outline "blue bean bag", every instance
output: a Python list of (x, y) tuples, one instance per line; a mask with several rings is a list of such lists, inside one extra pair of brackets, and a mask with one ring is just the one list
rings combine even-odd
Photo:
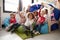
[(9, 19), (10, 21), (10, 17), (6, 17), (8, 18), (5, 18), (3, 22), (4, 22), (5, 27), (9, 25), (10, 24)]
[(56, 20), (59, 20), (60, 16), (60, 10), (56, 8), (54, 8), (53, 13), (54, 11), (54, 16)]
[(48, 25), (49, 24), (45, 23), (44, 24), (41, 28), (40, 33), (45, 34), (49, 33), (48, 32)]
[(51, 25), (51, 31), (58, 29), (59, 27), (57, 23), (55, 23)]
[(59, 20), (60, 16), (60, 10), (56, 8), (52, 5), (51, 4), (47, 4), (50, 5), (52, 7), (54, 7), (53, 13), (54, 13), (54, 16), (56, 20)]
[(41, 5), (39, 4), (35, 5), (37, 4), (31, 6), (29, 11), (32, 12), (37, 10), (40, 9)]

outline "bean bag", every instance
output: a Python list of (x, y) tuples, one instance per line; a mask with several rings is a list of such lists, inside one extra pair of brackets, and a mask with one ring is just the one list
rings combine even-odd
[(57, 23), (55, 23), (51, 25), (51, 31), (58, 29), (59, 27)]
[(24, 31), (24, 30), (23, 26), (18, 26), (20, 27), (16, 30), (20, 33), (23, 33)]
[(53, 13), (54, 13), (54, 16), (56, 20), (59, 20), (60, 16), (60, 10), (56, 8), (52, 5), (51, 4), (47, 4), (50, 5), (52, 7), (54, 7)]
[(36, 4), (31, 6), (29, 11), (32, 12), (37, 10), (40, 9), (41, 5), (40, 4)]
[(10, 21), (9, 23), (10, 17), (6, 17), (8, 18), (5, 18), (3, 22), (5, 23), (2, 24), (4, 24), (6, 28), (10, 23)]
[(48, 25), (49, 24), (45, 23), (44, 24), (41, 28), (40, 33), (45, 34), (49, 33), (48, 32)]
[(60, 16), (60, 10), (59, 10), (56, 8), (54, 8), (53, 13), (54, 11), (54, 16), (56, 20), (59, 20)]
[[(25, 31), (23, 26), (19, 26), (17, 30), (18, 32), (23, 33)], [(37, 23), (33, 23), (32, 26), (34, 27), (36, 24)], [(29, 30), (28, 29), (28, 31), (29, 31)]]

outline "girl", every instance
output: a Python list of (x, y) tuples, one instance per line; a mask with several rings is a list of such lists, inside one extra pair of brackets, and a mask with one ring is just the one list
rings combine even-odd
[(35, 23), (37, 21), (38, 17), (38, 12), (36, 11), (33, 12)]
[(14, 27), (11, 27), (12, 25), (16, 23), (16, 21), (15, 14), (13, 13), (11, 14), (10, 15), (10, 20), (9, 18), (10, 25), (5, 29), (8, 31), (12, 30)]
[(29, 12), (27, 17), (28, 17), (26, 20), (25, 25), (24, 23), (25, 27), (26, 28), (24, 28), (27, 35), (27, 30), (30, 30), (31, 35), (33, 38), (33, 28), (32, 24), (34, 23), (34, 15), (33, 14)]
[(21, 11), (19, 14), (20, 18), (20, 22), (19, 22), (21, 25), (25, 23), (26, 19), (25, 17), (25, 13)]
[(20, 18), (20, 21), (12, 26), (15, 28), (13, 28), (12, 33), (20, 26), (22, 25), (23, 26), (26, 20), (24, 13), (24, 12), (21, 11), (19, 14)]
[(40, 13), (41, 14), (37, 21), (37, 23), (35, 28), (37, 28), (36, 32), (34, 33), (37, 34), (37, 33), (40, 34), (40, 30), (42, 25), (46, 22), (47, 22), (47, 16), (48, 10), (44, 8), (43, 8)]
[(10, 14), (10, 25), (12, 23), (16, 23), (16, 21), (15, 14), (11, 13), (13, 14)]
[(20, 26), (24, 24), (26, 20), (25, 17), (24, 12), (21, 12), (19, 13), (20, 19), (19, 23), (16, 23), (12, 25), (13, 31), (12, 29), (12, 34), (15, 30), (16, 29)]

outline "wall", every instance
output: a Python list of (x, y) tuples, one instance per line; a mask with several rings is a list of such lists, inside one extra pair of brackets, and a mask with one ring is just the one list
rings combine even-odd
[(0, 0), (0, 4), (1, 10), (1, 24), (3, 24), (3, 20), (8, 16), (11, 14), (9, 13), (3, 13), (3, 0)]
[[(3, 24), (4, 19), (10, 15), (10, 13), (3, 13), (3, 0), (0, 0), (1, 12), (1, 24)], [(19, 15), (16, 14), (17, 19), (19, 22)]]
[(3, 0), (0, 0), (1, 12), (1, 24), (3, 24), (3, 20), (8, 16), (11, 14), (9, 13), (3, 13)]
[(9, 16), (10, 13), (3, 13), (3, 0), (0, 0), (1, 12), (1, 24), (3, 24), (3, 19), (4, 21), (5, 17)]

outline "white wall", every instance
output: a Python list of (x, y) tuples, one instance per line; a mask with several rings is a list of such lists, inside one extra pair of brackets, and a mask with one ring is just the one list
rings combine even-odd
[(2, 24), (5, 17), (9, 16), (10, 13), (3, 13), (3, 0), (0, 0), (1, 12), (1, 24)]
[[(10, 15), (12, 13), (3, 13), (3, 0), (0, 0), (1, 12), (1, 24), (3, 24), (4, 19)], [(19, 20), (19, 15), (16, 15), (18, 22)]]
[(1, 23), (3, 23), (3, 21), (6, 17), (10, 15), (10, 13), (3, 13), (3, 0), (0, 0), (1, 12)]

